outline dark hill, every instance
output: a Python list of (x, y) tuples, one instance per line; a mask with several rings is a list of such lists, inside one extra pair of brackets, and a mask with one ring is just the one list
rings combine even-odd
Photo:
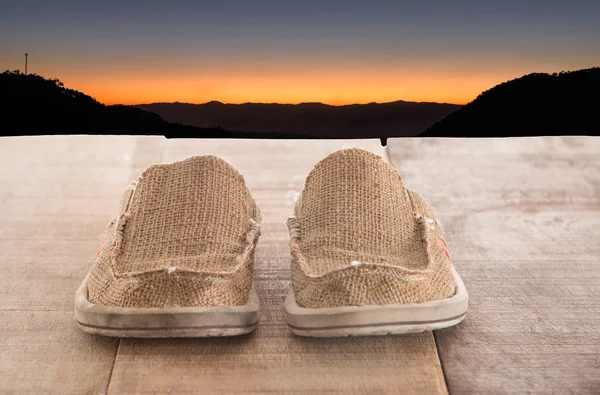
[(143, 104), (138, 107), (158, 114), (167, 121), (203, 127), (221, 127), (228, 130), (242, 131), (252, 135), (262, 135), (266, 133), (278, 133), (285, 134), (292, 138), (297, 137), (326, 138), (364, 138), (369, 137), (416, 136), (461, 106), (450, 104), (405, 102), (401, 101), (381, 104), (374, 103), (359, 105), (332, 106), (320, 103), (283, 104), (265, 103), (225, 104), (213, 101), (204, 104), (166, 103)]
[(35, 74), (24, 75), (18, 71), (0, 73), (0, 99), (4, 134), (13, 135), (76, 134), (151, 134), (199, 137), (228, 137), (232, 134), (221, 129), (202, 129), (192, 126), (170, 123), (162, 119), (159, 115), (131, 106), (106, 106), (92, 98), (78, 91), (66, 88), (58, 79), (47, 79)]
[(498, 85), (480, 94), (475, 100), (459, 109), (431, 127), (419, 136), (426, 137), (492, 137), (554, 135), (581, 135), (598, 134), (600, 130), (600, 67), (575, 71), (549, 74), (541, 73), (533, 73)]

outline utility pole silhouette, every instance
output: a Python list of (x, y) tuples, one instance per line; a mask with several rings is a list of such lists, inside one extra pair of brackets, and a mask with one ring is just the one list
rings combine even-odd
[(27, 63), (28, 53), (25, 53), (25, 75), (27, 75)]

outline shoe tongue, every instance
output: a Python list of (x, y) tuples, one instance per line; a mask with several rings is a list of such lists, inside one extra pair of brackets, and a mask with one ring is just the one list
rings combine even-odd
[(123, 235), (123, 242), (118, 260), (120, 270), (124, 272), (134, 272), (161, 269), (172, 267), (196, 270), (224, 270), (235, 265), (235, 258), (240, 254), (244, 236), (249, 229), (253, 210), (252, 200), (241, 175), (225, 161), (213, 156), (201, 156), (170, 164), (153, 165), (142, 174), (133, 194)]
[(316, 165), (307, 178), (297, 212), (301, 225), (301, 240), (303, 252), (318, 265), (324, 265), (333, 267), (317, 267), (316, 271), (324, 271), (347, 266), (357, 262), (394, 264), (410, 268), (422, 268), (427, 266), (426, 250), (420, 239), (413, 210), (406, 189), (398, 172), (380, 157), (367, 151), (356, 149), (347, 149), (331, 154)]

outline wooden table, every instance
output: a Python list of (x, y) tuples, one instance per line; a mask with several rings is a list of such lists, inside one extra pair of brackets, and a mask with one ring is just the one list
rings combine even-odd
[[(112, 394), (127, 393), (413, 393), (418, 394), (563, 393), (600, 394), (600, 141), (599, 137), (467, 140), (463, 139), (393, 139), (385, 150), (377, 140), (334, 141), (248, 140), (167, 140), (161, 137), (131, 136), (48, 136), (0, 138), (0, 373), (0, 393)], [(73, 315), (74, 293), (91, 266), (106, 225), (115, 214), (123, 188), (148, 166), (210, 153), (226, 159), (241, 172), (263, 212), (265, 224), (257, 250), (255, 283), (263, 304), (259, 328), (251, 335), (234, 338), (190, 339), (114, 339), (84, 334), (75, 325)], [(435, 207), (445, 228), (454, 263), (470, 293), (469, 314), (459, 326), (435, 332), (398, 336), (331, 339), (300, 338), (291, 334), (284, 323), (282, 304), (290, 280), (289, 236), (284, 222), (292, 212), (293, 199), (313, 165), (330, 152), (353, 145), (381, 154), (400, 170), (408, 187), (421, 192)]]

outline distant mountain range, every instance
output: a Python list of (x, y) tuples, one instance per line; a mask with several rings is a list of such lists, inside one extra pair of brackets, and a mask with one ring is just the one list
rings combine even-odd
[(600, 66), (577, 71), (548, 74), (534, 73), (501, 84), (482, 93), (472, 102), (464, 106), (450, 104), (406, 102), (402, 101), (378, 104), (332, 106), (319, 103), (285, 104), (269, 104), (249, 103), (236, 105), (213, 102), (202, 104), (170, 103), (157, 103), (134, 106), (115, 105), (107, 106), (80, 92), (67, 88), (57, 79), (46, 79), (35, 74), (25, 75), (17, 71), (0, 73), (0, 113), (4, 134), (12, 135), (35, 134), (131, 134), (164, 135), (168, 137), (217, 138), (380, 138), (410, 136), (437, 137), (485, 137), (559, 135), (591, 135), (600, 133)]
[(542, 73), (533, 73), (498, 85), (482, 93), (473, 101), (454, 112), (432, 126), (419, 136), (426, 137), (496, 137), (552, 135), (600, 135), (600, 67), (550, 74)]
[(265, 134), (287, 134), (291, 137), (296, 136), (306, 138), (365, 138), (415, 136), (462, 106), (452, 104), (424, 103), (400, 101), (379, 104), (375, 103), (333, 106), (320, 103), (282, 104), (265, 104), (259, 103), (229, 104), (213, 101), (205, 104), (165, 103), (142, 104), (135, 107), (158, 114), (167, 121), (207, 128), (220, 127), (224, 129), (259, 136)]

